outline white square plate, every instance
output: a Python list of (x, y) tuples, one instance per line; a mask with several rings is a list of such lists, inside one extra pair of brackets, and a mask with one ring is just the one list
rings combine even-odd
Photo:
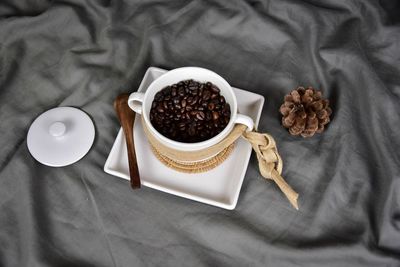
[[(221, 164), (217, 167), (207, 172), (195, 174), (190, 174), (178, 172), (167, 167), (160, 162), (153, 154), (144, 134), (140, 117), (136, 115), (134, 130), (135, 148), (142, 185), (182, 197), (227, 209), (235, 209), (243, 181), (252, 151), (252, 147), (248, 142), (241, 138), (236, 142), (234, 150), (230, 156)], [(126, 146), (122, 129), (120, 129), (106, 162), (104, 168), (105, 172), (118, 177), (129, 180), (129, 171)], [(263, 96), (235, 88), (233, 88), (238, 100), (238, 109), (240, 113), (253, 117), (256, 127), (260, 118), (264, 100)], [(138, 90), (140, 92), (145, 92), (147, 88), (153, 80), (165, 73), (167, 71), (159, 68), (150, 67), (146, 72)]]

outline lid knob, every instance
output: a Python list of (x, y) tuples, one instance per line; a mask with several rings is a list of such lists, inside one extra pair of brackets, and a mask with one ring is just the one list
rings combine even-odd
[(51, 135), (55, 137), (59, 137), (63, 135), (66, 131), (66, 127), (64, 123), (60, 122), (54, 122), (54, 123), (50, 125), (49, 130), (50, 135)]

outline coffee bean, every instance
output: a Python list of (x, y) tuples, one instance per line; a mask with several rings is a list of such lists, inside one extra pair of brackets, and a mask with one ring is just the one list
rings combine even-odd
[(179, 97), (175, 97), (173, 100), (173, 102), (175, 105), (180, 103), (180, 101)]
[(221, 94), (219, 88), (210, 82), (202, 83), (192, 80), (185, 80), (165, 87), (156, 93), (152, 103), (149, 116), (152, 124), (162, 135), (174, 140), (187, 143), (204, 141), (211, 138), (221, 132), (229, 122), (231, 113), (229, 105)]
[(189, 129), (188, 133), (190, 136), (194, 136), (196, 133), (196, 129), (195, 124), (192, 123), (189, 127)]
[(219, 94), (215, 93), (214, 93), (212, 94), (211, 95), (211, 99), (215, 99), (219, 97)]
[(204, 91), (203, 94), (202, 99), (206, 101), (209, 99), (210, 99), (211, 94), (210, 91), (206, 90), (208, 91)]
[(213, 120), (218, 120), (219, 116), (220, 116), (218, 112), (217, 111), (213, 111), (215, 112), (212, 112), (212, 116)]
[(179, 87), (178, 91), (178, 95), (180, 96), (184, 96), (185, 95), (185, 91), (183, 87)]
[(205, 119), (205, 115), (204, 112), (201, 111), (196, 114), (196, 118), (200, 120), (204, 120)]
[(212, 117), (212, 113), (208, 111), (206, 114), (206, 121), (210, 121)]
[(163, 98), (163, 94), (160, 92), (158, 92), (155, 96), (155, 100), (157, 101), (161, 101)]
[(164, 113), (164, 111), (163, 107), (159, 106), (157, 108), (157, 112), (162, 113)]
[(219, 94), (220, 93), (220, 89), (214, 85), (211, 86), (211, 91), (216, 94)]
[(226, 115), (230, 114), (230, 105), (229, 104), (225, 104), (223, 110), (222, 111), (224, 115)]
[(186, 124), (183, 122), (182, 122), (178, 124), (179, 130), (184, 131), (186, 128)]
[(198, 100), (198, 98), (199, 97), (195, 96), (192, 101), (190, 105), (194, 105), (197, 104)]

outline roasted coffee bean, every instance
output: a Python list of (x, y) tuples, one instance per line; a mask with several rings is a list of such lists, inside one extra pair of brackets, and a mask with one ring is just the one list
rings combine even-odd
[(177, 90), (175, 86), (173, 89), (172, 87), (171, 94), (174, 98), (177, 94)]
[(206, 101), (209, 99), (210, 99), (211, 94), (210, 91), (206, 90), (208, 91), (204, 91), (203, 94), (202, 99)]
[(182, 97), (183, 96), (185, 95), (185, 89), (183, 87), (179, 87), (178, 91), (178, 95)]
[(178, 83), (166, 87), (156, 94), (152, 103), (150, 111), (150, 120), (153, 126), (163, 135), (171, 139), (182, 142), (190, 143), (203, 141), (212, 138), (223, 130), (229, 122), (231, 113), (229, 105), (220, 93), (220, 89), (210, 82), (202, 83), (192, 80), (185, 80)]
[(205, 115), (204, 112), (201, 111), (196, 114), (196, 118), (199, 120), (204, 120), (205, 119)]
[(193, 136), (197, 133), (195, 124), (193, 123), (191, 124), (190, 124), (188, 132), (189, 136)]
[(213, 120), (218, 120), (219, 116), (219, 112), (215, 111), (213, 113), (212, 111), (212, 116)]
[(178, 124), (180, 130), (183, 131), (186, 129), (186, 124), (183, 122), (182, 122)]
[(157, 108), (157, 112), (162, 113), (164, 113), (164, 110), (162, 106), (158, 106)]
[(212, 116), (212, 114), (209, 110), (206, 114), (206, 121), (207, 121), (211, 120)]
[(211, 86), (211, 91), (216, 94), (219, 94), (220, 93), (220, 89), (214, 85)]
[(155, 99), (157, 101), (161, 101), (163, 99), (163, 95), (162, 92), (158, 92), (155, 96), (154, 100)]
[(180, 103), (180, 101), (179, 97), (174, 97), (173, 102), (175, 105)]

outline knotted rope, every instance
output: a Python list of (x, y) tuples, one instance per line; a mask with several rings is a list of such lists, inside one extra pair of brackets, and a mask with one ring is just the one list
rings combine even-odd
[(145, 133), (155, 155), (162, 163), (168, 167), (182, 172), (195, 173), (207, 171), (221, 164), (230, 154), (234, 147), (234, 142), (241, 136), (250, 143), (257, 156), (260, 173), (264, 178), (273, 180), (288, 199), (291, 204), (298, 210), (298, 202), (297, 204), (298, 194), (286, 182), (281, 175), (283, 166), (282, 160), (277, 150), (276, 143), (271, 135), (264, 133), (259, 133), (255, 131), (246, 131), (247, 126), (241, 124), (237, 124), (226, 138), (214, 145), (205, 149), (194, 151), (179, 151), (166, 146), (158, 141), (149, 131), (142, 116), (142, 125)]
[(283, 162), (277, 150), (275, 141), (271, 135), (264, 133), (260, 133), (253, 131), (249, 132), (243, 132), (243, 138), (245, 139), (252, 145), (253, 149), (256, 153), (258, 161), (259, 169), (262, 176), (267, 179), (272, 179), (286, 196), (292, 205), (298, 210), (298, 202), (297, 204), (298, 195), (286, 182), (281, 175), (283, 166)]

